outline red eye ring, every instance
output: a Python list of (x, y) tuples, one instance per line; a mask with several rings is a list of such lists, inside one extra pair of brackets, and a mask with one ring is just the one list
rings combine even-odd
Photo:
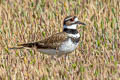
[(74, 18), (72, 18), (71, 21), (74, 21)]

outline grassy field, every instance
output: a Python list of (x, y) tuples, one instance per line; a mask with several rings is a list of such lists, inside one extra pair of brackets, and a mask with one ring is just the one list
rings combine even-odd
[[(120, 0), (0, 0), (0, 80), (120, 80)], [(69, 15), (74, 15), (78, 16), (79, 20), (87, 24), (85, 27), (82, 26), (78, 28), (80, 35), (81, 35), (79, 47), (73, 52), (67, 56), (63, 56), (59, 58), (59, 61), (53, 59), (49, 56), (36, 51), (35, 49), (8, 50), (8, 47), (15, 46), (19, 43), (23, 43), (35, 41), (38, 41), (52, 34), (62, 31), (63, 23), (64, 18)]]

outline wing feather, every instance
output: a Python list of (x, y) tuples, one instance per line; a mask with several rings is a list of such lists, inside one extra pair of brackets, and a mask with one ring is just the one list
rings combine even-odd
[(63, 32), (59, 33), (58, 33), (51, 36), (40, 41), (31, 43), (20, 44), (17, 46), (31, 47), (35, 47), (39, 49), (50, 49), (48, 48), (52, 49), (50, 48), (54, 49), (57, 49), (61, 43), (62, 42), (66, 40), (67, 38), (67, 33)]

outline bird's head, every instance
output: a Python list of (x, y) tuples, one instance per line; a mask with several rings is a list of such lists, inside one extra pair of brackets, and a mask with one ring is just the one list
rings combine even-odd
[(64, 20), (63, 24), (64, 28), (65, 30), (65, 28), (70, 29), (76, 29), (78, 24), (85, 25), (85, 23), (79, 21), (77, 17), (75, 16), (67, 16)]

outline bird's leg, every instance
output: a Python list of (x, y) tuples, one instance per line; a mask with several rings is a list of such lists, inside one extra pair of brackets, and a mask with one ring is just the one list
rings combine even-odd
[(65, 54), (64, 59), (66, 63), (68, 59), (68, 54)]
[(53, 54), (51, 57), (51, 59), (57, 60), (56, 59), (56, 58)]

